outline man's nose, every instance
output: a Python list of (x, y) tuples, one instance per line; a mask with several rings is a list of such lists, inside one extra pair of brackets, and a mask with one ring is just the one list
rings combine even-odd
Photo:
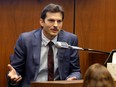
[(57, 21), (54, 22), (54, 27), (57, 27), (58, 25)]

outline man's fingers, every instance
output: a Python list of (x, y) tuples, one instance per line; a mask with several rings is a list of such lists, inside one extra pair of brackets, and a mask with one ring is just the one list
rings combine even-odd
[(11, 75), (10, 78), (12, 80), (18, 79), (20, 77), (17, 75)]
[(22, 79), (21, 74), (18, 79), (16, 81), (17, 83)]
[(14, 83), (18, 83), (22, 78), (20, 74), (17, 78), (13, 78), (10, 80)]
[(19, 77), (16, 72), (14, 68), (9, 64), (8, 65), (9, 71), (8, 76), (10, 79), (14, 81), (18, 79)]
[(8, 76), (10, 77), (15, 76), (13, 77), (17, 76), (16, 70), (9, 64), (8, 65), (9, 71)]
[(15, 69), (9, 64), (8, 63), (8, 68), (10, 71)]
[(76, 77), (71, 77), (66, 80), (77, 80)]
[(17, 83), (22, 79), (21, 75), (18, 76), (14, 68), (9, 64), (8, 63), (9, 74), (8, 72), (8, 77), (11, 79), (12, 83)]

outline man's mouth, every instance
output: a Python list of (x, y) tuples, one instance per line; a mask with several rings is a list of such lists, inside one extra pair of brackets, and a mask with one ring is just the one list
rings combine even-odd
[(58, 31), (58, 29), (56, 28), (54, 28), (50, 30), (54, 31)]

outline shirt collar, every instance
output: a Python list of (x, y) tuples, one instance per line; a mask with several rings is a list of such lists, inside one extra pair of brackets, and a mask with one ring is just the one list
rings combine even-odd
[(57, 42), (57, 37), (58, 37), (57, 35), (54, 39), (50, 40), (43, 34), (43, 29), (42, 32), (42, 45), (46, 46), (51, 40), (54, 44)]

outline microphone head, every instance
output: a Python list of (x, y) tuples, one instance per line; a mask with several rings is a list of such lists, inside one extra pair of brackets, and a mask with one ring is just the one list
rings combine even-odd
[(55, 45), (57, 48), (69, 48), (69, 45), (65, 42), (56, 42)]
[(56, 42), (55, 45), (57, 48), (61, 48), (70, 49), (83, 50), (85, 50), (83, 48), (75, 46), (68, 45), (68, 43), (64, 42)]

